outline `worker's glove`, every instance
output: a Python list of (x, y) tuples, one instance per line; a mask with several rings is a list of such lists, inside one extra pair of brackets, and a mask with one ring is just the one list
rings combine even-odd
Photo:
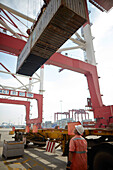
[(66, 170), (69, 170), (71, 165), (71, 161), (68, 161), (67, 165)]

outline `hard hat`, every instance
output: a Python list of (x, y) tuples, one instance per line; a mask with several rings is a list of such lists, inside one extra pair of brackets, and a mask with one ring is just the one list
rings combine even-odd
[(84, 130), (83, 126), (81, 125), (76, 125), (75, 127), (77, 131), (80, 135), (83, 134)]

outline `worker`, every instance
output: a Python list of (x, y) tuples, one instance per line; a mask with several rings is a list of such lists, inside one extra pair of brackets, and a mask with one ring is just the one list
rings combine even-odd
[(83, 126), (82, 125), (79, 125), (75, 126), (74, 134), (76, 135), (72, 138), (71, 139), (69, 145), (69, 154), (68, 161), (67, 165), (66, 170), (87, 170), (87, 142), (81, 135), (83, 134), (84, 130)]

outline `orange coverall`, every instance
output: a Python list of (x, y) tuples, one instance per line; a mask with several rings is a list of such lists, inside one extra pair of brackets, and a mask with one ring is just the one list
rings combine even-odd
[(75, 135), (70, 141), (69, 147), (69, 151), (73, 153), (72, 159), (71, 163), (72, 162), (70, 169), (73, 170), (87, 170), (87, 141), (80, 135)]

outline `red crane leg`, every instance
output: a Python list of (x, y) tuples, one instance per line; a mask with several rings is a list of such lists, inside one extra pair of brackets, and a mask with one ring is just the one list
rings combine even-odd
[(96, 66), (89, 64), (79, 60), (70, 58), (58, 53), (54, 53), (50, 59), (45, 63), (47, 64), (54, 65), (59, 67), (63, 67), (61, 68), (66, 69), (81, 73), (86, 75), (91, 98), (93, 108), (100, 107), (102, 107), (103, 106), (101, 97), (100, 92), (98, 78)]
[[(27, 98), (32, 99), (36, 99), (38, 108), (38, 115), (36, 119), (29, 119), (29, 115), (27, 113), (26, 116), (26, 124), (29, 125), (32, 123), (38, 124), (39, 126), (40, 127), (41, 127), (40, 124), (41, 126), (42, 120), (42, 112), (43, 100), (43, 96), (39, 94), (32, 93), (26, 92), (17, 91), (6, 89), (0, 89), (0, 95), (10, 96), (14, 97)], [(19, 101), (17, 100), (14, 100), (16, 105), (16, 101), (18, 101), (18, 104), (19, 102), (22, 103), (19, 99)], [(26, 109), (28, 110), (27, 111), (26, 113), (28, 112), (29, 109), (30, 111), (30, 107)], [(0, 104), (2, 101), (3, 100), (0, 100)], [(13, 101), (12, 99), (11, 101)]]
[(10, 99), (0, 98), (0, 103), (6, 103), (4, 104), (8, 103), (6, 104), (11, 104), (24, 105), (26, 108), (26, 121), (29, 120), (30, 106), (30, 102), (28, 101), (12, 100)]

